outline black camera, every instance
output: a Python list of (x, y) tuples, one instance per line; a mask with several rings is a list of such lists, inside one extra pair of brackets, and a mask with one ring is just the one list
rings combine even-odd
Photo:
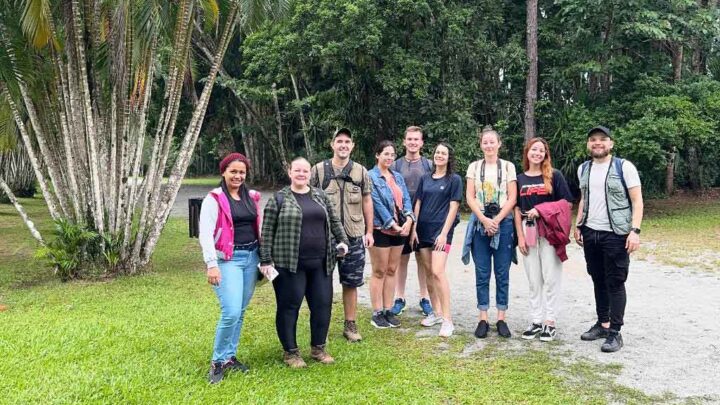
[(500, 208), (499, 204), (495, 202), (490, 202), (492, 203), (486, 203), (484, 206), (484, 213), (483, 211), (484, 216), (488, 217), (489, 218), (494, 218), (500, 212)]

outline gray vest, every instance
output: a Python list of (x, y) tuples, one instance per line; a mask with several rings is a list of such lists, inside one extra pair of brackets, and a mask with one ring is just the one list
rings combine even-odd
[[(614, 233), (620, 235), (626, 235), (630, 233), (632, 226), (632, 207), (627, 189), (623, 177), (622, 166), (623, 160), (612, 156), (612, 161), (609, 167), (605, 182), (605, 196), (607, 208), (607, 213), (611, 227)], [(584, 203), (583, 214), (577, 226), (581, 226), (585, 224), (589, 209), (589, 183), (590, 173), (592, 169), (592, 160), (584, 163), (581, 170), (580, 187)]]

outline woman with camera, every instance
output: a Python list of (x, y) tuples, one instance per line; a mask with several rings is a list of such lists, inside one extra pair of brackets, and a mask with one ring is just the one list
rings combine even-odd
[(513, 253), (514, 228), (511, 213), (515, 205), (517, 192), (515, 166), (510, 162), (499, 158), (498, 153), (502, 143), (498, 132), (488, 126), (483, 128), (479, 135), (479, 140), (484, 158), (470, 164), (467, 171), (466, 200), (474, 216), (468, 225), (466, 240), (471, 239), (471, 251), (475, 267), (477, 296), (479, 313), (479, 322), (475, 332), (476, 338), (485, 338), (489, 330), (488, 318), (489, 300), (489, 285), (491, 270), (495, 273), (497, 318), (496, 329), (501, 337), (509, 338), (511, 333), (505, 320), (509, 294), (509, 270)]
[(371, 324), (377, 328), (399, 327), (400, 323), (395, 314), (390, 310), (394, 303), (395, 277), (395, 272), (400, 262), (403, 247), (415, 220), (409, 195), (405, 182), (401, 174), (390, 169), (395, 159), (395, 149), (392, 142), (386, 140), (379, 143), (376, 149), (377, 165), (367, 173), (373, 184), (371, 196), (373, 201), (374, 216), (373, 220), (374, 226), (373, 234), (374, 246), (369, 248), (372, 265), (372, 276), (370, 282), (370, 295), (373, 312), (371, 320)]
[[(558, 308), (562, 269), (562, 260), (560, 256), (564, 255), (565, 244), (569, 242), (570, 218), (572, 195), (561, 172), (553, 168), (548, 143), (542, 138), (532, 138), (525, 144), (523, 156), (523, 173), (519, 174), (517, 179), (518, 199), (514, 218), (519, 250), (525, 257), (523, 261), (530, 288), (530, 311), (531, 325), (521, 334), (523, 339), (531, 340), (538, 336), (541, 341), (553, 341), (556, 334), (556, 317)], [(562, 223), (566, 225), (555, 228), (554, 225)]]

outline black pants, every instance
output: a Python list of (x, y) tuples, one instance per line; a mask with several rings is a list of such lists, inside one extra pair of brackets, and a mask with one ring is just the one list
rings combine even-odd
[(628, 277), (629, 263), (629, 255), (625, 247), (627, 235), (618, 235), (612, 232), (594, 230), (586, 227), (582, 228), (584, 252), (587, 265), (587, 270), (593, 281), (597, 316), (600, 323), (610, 322), (610, 328), (618, 331), (622, 328), (626, 302), (626, 294), (625, 283)]
[(326, 273), (325, 260), (321, 258), (315, 259), (307, 259), (299, 258), (297, 270), (294, 274), (287, 269), (277, 268), (279, 275), (273, 282), (275, 292), (277, 308), (276, 315), (276, 326), (278, 337), (285, 351), (290, 351), (298, 348), (296, 339), (297, 321), (303, 297), (306, 297), (310, 311), (311, 345), (316, 346), (325, 344), (327, 338), (330, 323), (333, 292), (332, 277)]

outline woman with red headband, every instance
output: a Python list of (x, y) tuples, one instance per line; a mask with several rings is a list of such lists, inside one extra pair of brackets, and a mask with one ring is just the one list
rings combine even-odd
[(207, 269), (207, 281), (212, 285), (220, 303), (221, 315), (216, 329), (211, 366), (208, 378), (212, 384), (221, 382), (225, 371), (232, 370), (247, 372), (248, 368), (236, 359), (237, 348), (246, 308), (253, 294), (258, 273), (259, 255), (258, 257), (260, 223), (261, 217), (259, 205), (260, 193), (247, 187), (245, 180), (250, 167), (250, 161), (241, 153), (231, 153), (220, 162), (221, 183), (219, 187), (210, 191), (202, 203), (199, 225), (199, 239)]

